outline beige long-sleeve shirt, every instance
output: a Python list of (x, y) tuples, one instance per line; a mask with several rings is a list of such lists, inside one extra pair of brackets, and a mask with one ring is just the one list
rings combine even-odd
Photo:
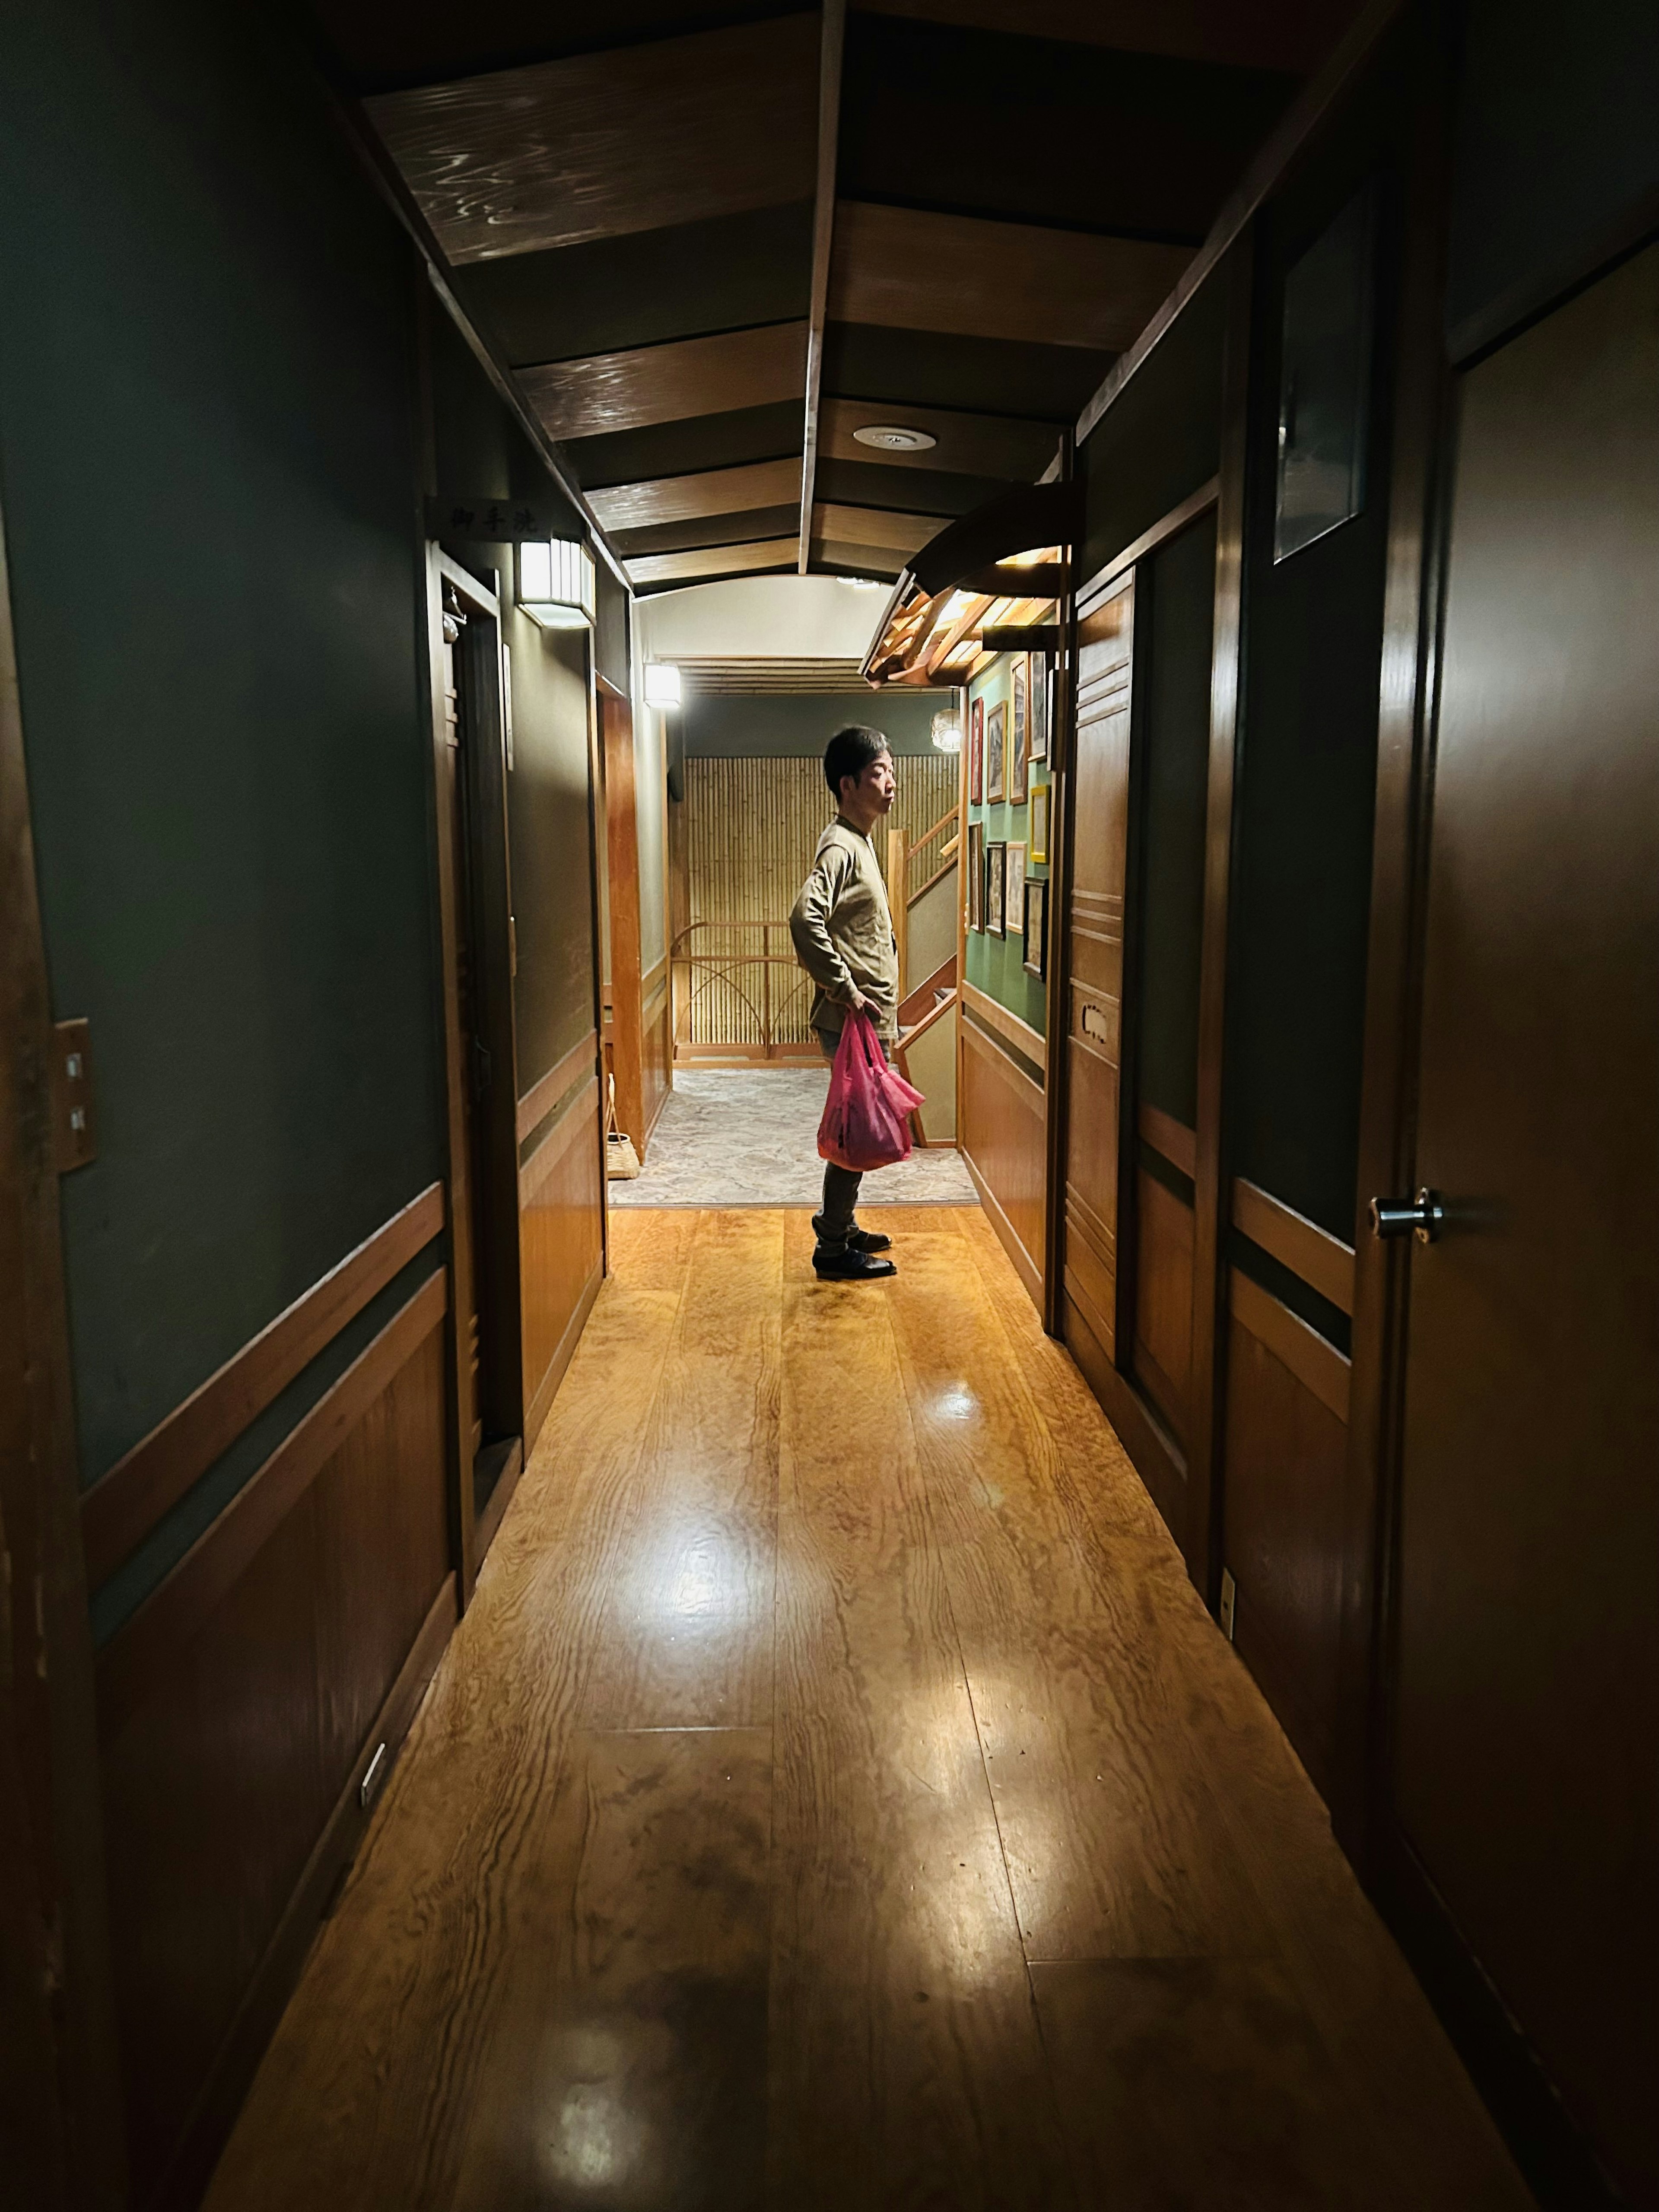
[(871, 839), (838, 816), (822, 833), (811, 868), (789, 918), (792, 938), (799, 960), (817, 987), (810, 1018), (815, 1029), (837, 1035), (843, 1025), (854, 984), (868, 1001), (879, 1037), (890, 1043), (897, 1038), (898, 978), (897, 949), (883, 877)]

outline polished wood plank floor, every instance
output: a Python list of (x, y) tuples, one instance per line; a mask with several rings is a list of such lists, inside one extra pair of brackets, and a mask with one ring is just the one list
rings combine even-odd
[(613, 1272), (347, 1888), (321, 1934), (212, 2187), (210, 2212), (526, 2212), (538, 2207), (681, 2212), (1257, 2209), (1472, 2212), (1529, 2203), (1418, 1990), (1336, 1850), (1321, 1806), (1245, 1672), (1206, 1614), (1137, 1479), (1066, 1353), (1051, 1342), (977, 1210), (884, 1211), (902, 1264), (881, 1288), (818, 1285), (803, 1214), (638, 1211), (613, 1217)]

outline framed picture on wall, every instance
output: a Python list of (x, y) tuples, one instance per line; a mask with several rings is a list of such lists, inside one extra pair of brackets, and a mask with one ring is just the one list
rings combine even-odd
[[(1022, 772), (1018, 763), (1029, 761), (1030, 737), (1030, 661), (1029, 654), (1014, 654), (1010, 660), (1009, 728), (1008, 733), (1011, 773), (1017, 787)], [(1018, 803), (1018, 793), (1016, 787), (1014, 802)]]
[(999, 701), (987, 708), (985, 744), (986, 761), (985, 791), (986, 802), (993, 804), (1003, 803), (1006, 795), (1006, 702)]
[(1025, 909), (1027, 847), (1024, 842), (1010, 841), (1006, 846), (1004, 899), (1005, 925), (1007, 933), (1024, 935)]
[(970, 805), (984, 805), (985, 704), (983, 696), (971, 700), (969, 713), (969, 797)]
[(966, 878), (966, 922), (969, 929), (983, 932), (985, 926), (985, 892), (986, 849), (984, 823), (975, 821), (969, 823), (968, 829)]
[(1023, 966), (1026, 971), (1040, 978), (1045, 975), (1048, 885), (1046, 880), (1033, 878), (1026, 885)]
[(1050, 786), (1045, 783), (1033, 786), (1030, 792), (1030, 861), (1034, 864), (1047, 864), (1049, 859)]
[(985, 929), (987, 933), (1000, 937), (1006, 934), (1004, 904), (1006, 846), (1002, 842), (988, 843), (986, 848)]
[(1054, 696), (1054, 666), (1046, 656), (1032, 655), (1032, 680), (1031, 731), (1029, 756), (1032, 762), (1045, 761), (1048, 757)]
[(1010, 799), (1014, 805), (1025, 805), (1029, 793), (1029, 770), (1031, 728), (1030, 702), (1031, 655), (1016, 655), (1012, 662), (1010, 728), (1008, 739)]

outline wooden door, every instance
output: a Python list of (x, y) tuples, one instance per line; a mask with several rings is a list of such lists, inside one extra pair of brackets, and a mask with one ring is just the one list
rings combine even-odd
[(643, 1034), (640, 875), (632, 715), (629, 702), (605, 684), (599, 692), (605, 819), (610, 961), (609, 1013), (605, 1034), (608, 1068), (614, 1079), (617, 1124), (643, 1157), (647, 1141)]
[(1121, 1033), (1125, 880), (1129, 807), (1130, 699), (1134, 594), (1133, 571), (1094, 598), (1080, 598), (1078, 631), (1076, 734), (1070, 785), (1070, 860), (1063, 916), (1067, 1024), (1063, 1276), (1066, 1336), (1091, 1376), (1116, 1354)]
[(1134, 835), (1130, 854), (1131, 923), (1128, 938), (1132, 1046), (1124, 1055), (1133, 1104), (1133, 1220), (1126, 1225), (1124, 1262), (1131, 1285), (1124, 1319), (1133, 1317), (1129, 1370), (1184, 1452), (1189, 1437), (1196, 1155), (1198, 1007), (1203, 917), (1217, 530), (1213, 508), (1138, 564), (1135, 673)]
[[(1428, 875), (1416, 1182), (1443, 1194), (1447, 1220), (1437, 1242), (1413, 1245), (1395, 1620), (1392, 1801), (1407, 1857), (1489, 1986), (1630, 2202), (1659, 2205), (1659, 248), (1650, 248), (1466, 374), (1460, 397)], [(1603, 2202), (1587, 2160), (1566, 2202)]]
[(475, 1258), (480, 1246), (473, 1043), (476, 1035), (476, 959), (471, 921), (458, 648), (467, 617), (452, 587), (446, 590), (440, 658), (442, 740), (437, 756), (439, 859), (443, 896), (445, 948), (459, 1067), (450, 1106), (459, 1124), (452, 1149), (451, 1201), (459, 1427), (466, 1465), (471, 1468), (483, 1443), (480, 1376), (481, 1333)]

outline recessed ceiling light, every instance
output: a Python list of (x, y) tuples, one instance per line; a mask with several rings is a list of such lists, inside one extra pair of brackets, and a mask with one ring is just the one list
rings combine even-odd
[(877, 449), (896, 452), (915, 452), (934, 447), (937, 439), (925, 431), (914, 428), (888, 424), (870, 424), (858, 428), (853, 433), (855, 441)]

